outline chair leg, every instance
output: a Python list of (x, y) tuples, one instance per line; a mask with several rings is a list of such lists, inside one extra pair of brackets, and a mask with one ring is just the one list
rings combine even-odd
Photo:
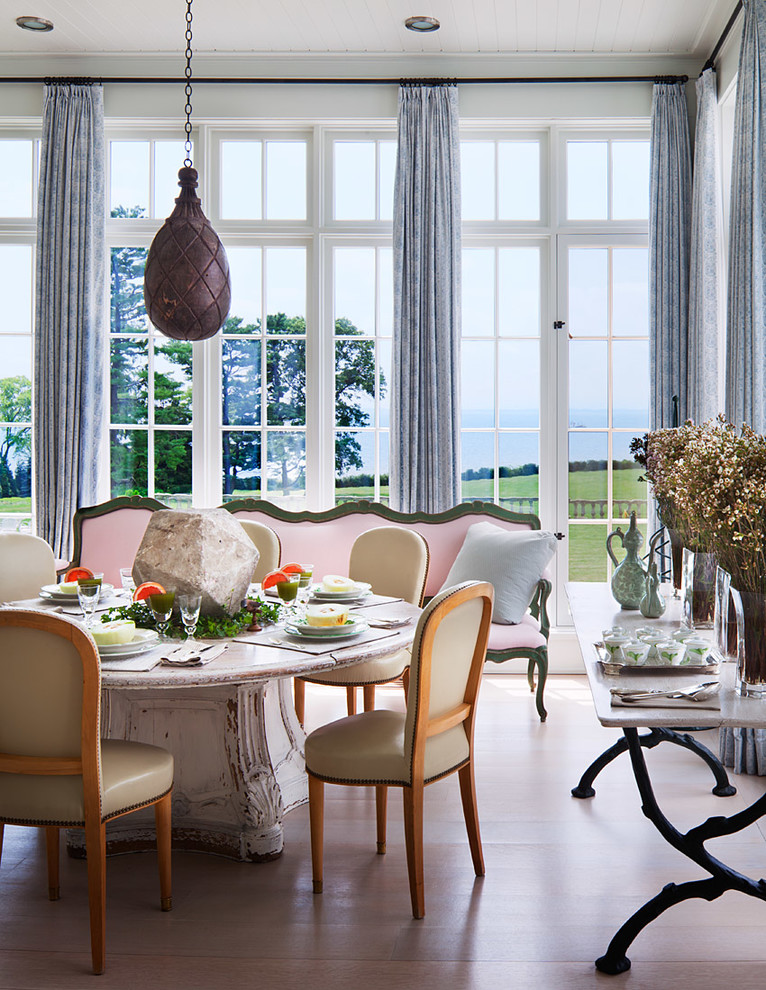
[(323, 847), (324, 803), (324, 781), (308, 774), (311, 849), (312, 859), (312, 881), (314, 893), (321, 893), (323, 889)]
[(385, 785), (376, 785), (376, 815), (377, 837), (377, 850), (378, 854), (385, 854), (386, 850), (387, 808), (387, 799), (388, 787)]
[(298, 721), (302, 725), (304, 724), (305, 712), (305, 682), (296, 676), (293, 680), (294, 688), (294, 705)]
[(534, 693), (536, 685), (535, 682), (535, 675), (536, 663), (534, 658), (530, 658), (528, 662), (527, 675), (528, 684), (531, 692)]
[(171, 849), (171, 819), (172, 791), (154, 804), (155, 823), (161, 898), (161, 910), (166, 911), (172, 910)]
[(537, 669), (538, 681), (536, 694), (535, 698), (536, 706), (541, 722), (545, 722), (547, 717), (547, 712), (544, 706), (543, 696), (548, 674), (548, 654), (547, 647), (542, 647), (537, 652)]
[(94, 974), (98, 975), (104, 972), (105, 964), (105, 887), (106, 857), (105, 825), (96, 819), (88, 818), (85, 825), (91, 940), (92, 961)]
[(408, 665), (401, 675), (402, 681), (405, 697), (405, 703), (408, 699), (409, 690), (410, 674), (410, 669)]
[(363, 686), (363, 703), (364, 711), (367, 712), (374, 710), (375, 706), (375, 692), (376, 686), (373, 684)]
[(477, 876), (485, 876), (485, 870), (481, 842), (476, 797), (475, 783), (472, 760), (458, 771), (461, 799), (471, 853), (475, 872)]
[(403, 792), (404, 817), (406, 850), (413, 917), (417, 919), (423, 918), (425, 913), (424, 898), (423, 826), (423, 785), (422, 780), (419, 785), (405, 786)]
[(0, 823), (0, 862), (2, 859), (3, 840), (4, 834), (4, 823)]
[(46, 839), (47, 868), (48, 876), (48, 892), (49, 900), (54, 901), (58, 900), (60, 896), (59, 875), (59, 828), (55, 827), (45, 827)]
[(349, 686), (346, 688), (347, 702), (347, 714), (352, 715), (356, 714), (357, 699), (356, 698), (356, 687)]

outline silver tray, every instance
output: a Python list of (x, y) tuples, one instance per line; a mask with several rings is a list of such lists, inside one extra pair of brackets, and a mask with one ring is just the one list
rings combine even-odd
[(660, 663), (655, 660), (640, 664), (629, 663), (622, 660), (612, 660), (601, 642), (596, 642), (594, 646), (598, 659), (598, 663), (603, 672), (610, 675), (659, 673), (664, 676), (670, 674), (682, 674), (703, 675), (718, 674), (720, 670), (721, 657), (715, 650), (711, 650), (702, 663), (674, 665)]

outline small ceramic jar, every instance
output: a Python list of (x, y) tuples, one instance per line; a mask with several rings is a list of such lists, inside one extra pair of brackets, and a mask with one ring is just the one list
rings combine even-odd
[(630, 637), (624, 634), (612, 634), (604, 637), (604, 646), (609, 656), (610, 660), (614, 661), (624, 659), (623, 648), (626, 644), (630, 642)]
[(649, 644), (640, 640), (631, 640), (622, 647), (624, 657), (626, 662), (632, 665), (640, 665), (646, 663), (650, 648)]
[(656, 650), (658, 658), (661, 664), (677, 666), (682, 664), (686, 652), (686, 648), (685, 644), (676, 640), (666, 640), (656, 644)]
[(649, 646), (648, 659), (656, 659), (657, 655), (656, 647), (658, 643), (665, 641), (667, 638), (665, 634), (654, 632), (642, 634), (639, 638)]
[(627, 636), (626, 628), (616, 625), (602, 630), (602, 636), (605, 640), (607, 637), (618, 636)]
[(685, 642), (696, 635), (694, 630), (684, 626), (673, 632), (672, 637), (675, 640), (679, 642)]
[(710, 651), (711, 645), (709, 641), (702, 637), (692, 635), (685, 640), (686, 654), (686, 662), (698, 664), (702, 664)]

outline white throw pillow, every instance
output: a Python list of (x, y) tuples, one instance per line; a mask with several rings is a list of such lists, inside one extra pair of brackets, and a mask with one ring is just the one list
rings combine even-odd
[(504, 624), (515, 624), (521, 621), (528, 608), (537, 583), (555, 552), (557, 540), (553, 533), (533, 530), (506, 530), (487, 521), (470, 525), (464, 541), (441, 590), (471, 580), (487, 581), (494, 586), (495, 598), (493, 622)]

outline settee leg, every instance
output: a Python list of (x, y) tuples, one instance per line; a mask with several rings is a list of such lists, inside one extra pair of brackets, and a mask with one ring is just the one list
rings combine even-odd
[(536, 662), (538, 675), (537, 680), (537, 687), (535, 699), (536, 708), (541, 722), (545, 722), (547, 717), (547, 712), (544, 706), (543, 697), (548, 671), (548, 655), (547, 648), (542, 648), (537, 651), (538, 658)]

